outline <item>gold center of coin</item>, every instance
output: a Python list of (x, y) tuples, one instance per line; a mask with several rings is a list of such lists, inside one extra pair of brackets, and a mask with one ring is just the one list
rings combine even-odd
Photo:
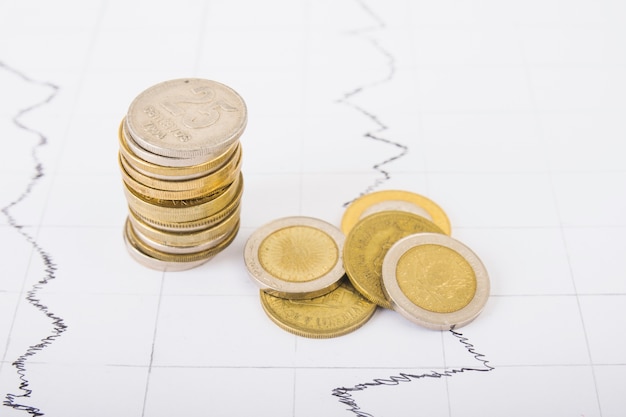
[(439, 313), (449, 313), (457, 311), (468, 305), (475, 295), (477, 283), (474, 271), (469, 263), (457, 252), (449, 248), (433, 244), (426, 244), (411, 248), (399, 258), (396, 269), (396, 278), (402, 292), (416, 305), (428, 311)]
[(259, 262), (268, 273), (284, 281), (295, 282), (307, 282), (318, 278), (330, 272), (339, 260), (339, 251), (333, 239), (321, 230), (307, 226), (291, 226), (279, 230), (271, 234), (261, 242), (258, 252)]

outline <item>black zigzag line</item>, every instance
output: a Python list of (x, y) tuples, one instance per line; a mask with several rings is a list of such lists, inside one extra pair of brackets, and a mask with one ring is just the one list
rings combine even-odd
[(368, 33), (383, 30), (386, 26), (383, 20), (362, 0), (357, 0), (359, 7), (375, 21), (374, 25), (350, 31), (350, 34), (361, 37), (368, 41), (374, 48), (387, 62), (388, 72), (386, 76), (380, 79), (359, 86), (345, 93), (337, 102), (348, 106), (355, 110), (359, 113), (366, 117), (376, 125), (375, 129), (366, 131), (363, 136), (369, 140), (375, 140), (386, 144), (398, 149), (398, 153), (389, 158), (375, 163), (371, 168), (381, 174), (378, 178), (357, 196), (344, 204), (344, 208), (357, 198), (373, 191), (391, 178), (390, 172), (385, 169), (386, 165), (402, 157), (409, 152), (406, 145), (383, 136), (383, 134), (389, 128), (378, 116), (351, 101), (353, 97), (371, 88), (381, 84), (391, 82), (395, 74), (396, 69), (394, 56), (375, 39), (367, 35)]
[(426, 372), (421, 374), (401, 373), (384, 378), (375, 378), (370, 381), (358, 384), (352, 387), (339, 387), (332, 390), (332, 395), (338, 398), (339, 402), (348, 406), (347, 410), (359, 417), (374, 417), (373, 414), (367, 412), (361, 409), (357, 402), (353, 397), (352, 393), (364, 390), (378, 386), (393, 386), (418, 380), (429, 378), (439, 378), (452, 376), (456, 374), (468, 372), (488, 372), (495, 369), (489, 362), (482, 353), (477, 352), (473, 344), (462, 334), (454, 330), (450, 330), (450, 333), (457, 338), (467, 351), (478, 363), (479, 367), (465, 367), (448, 369), (441, 372), (435, 371)]
[(48, 140), (44, 134), (28, 126), (21, 122), (22, 116), (47, 104), (57, 95), (59, 87), (51, 83), (34, 80), (17, 70), (0, 61), (0, 68), (11, 73), (28, 83), (45, 87), (52, 92), (43, 100), (17, 111), (12, 121), (17, 127), (31, 134), (37, 138), (37, 142), (32, 147), (31, 155), (34, 165), (34, 173), (24, 190), (16, 199), (0, 210), (6, 217), (9, 225), (15, 229), (33, 248), (42, 260), (44, 265), (43, 276), (26, 294), (26, 300), (50, 319), (52, 323), (51, 333), (42, 338), (39, 342), (28, 347), (26, 351), (11, 364), (16, 368), (20, 382), (19, 387), (20, 394), (7, 393), (3, 405), (25, 412), (33, 416), (40, 416), (45, 415), (39, 408), (21, 403), (23, 399), (31, 396), (32, 392), (27, 374), (27, 362), (40, 351), (47, 347), (51, 344), (67, 330), (67, 326), (64, 320), (49, 309), (40, 298), (38, 293), (47, 283), (56, 278), (55, 272), (57, 268), (49, 253), (41, 247), (34, 237), (25, 231), (24, 226), (18, 223), (11, 211), (29, 196), (36, 185), (46, 173), (37, 153), (38, 149), (46, 144)]

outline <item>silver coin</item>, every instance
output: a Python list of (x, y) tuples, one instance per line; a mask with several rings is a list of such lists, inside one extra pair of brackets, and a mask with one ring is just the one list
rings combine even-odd
[[(218, 236), (213, 237), (201, 243), (190, 246), (176, 246), (167, 244), (166, 242), (158, 241), (148, 236), (142, 231), (135, 218), (131, 215), (129, 215), (129, 219), (131, 222), (135, 236), (145, 244), (158, 251), (168, 254), (192, 254), (205, 251), (216, 246), (227, 238), (231, 234), (232, 230), (229, 230)], [(233, 228), (239, 225), (237, 223), (233, 224)]]
[(211, 258), (202, 259), (190, 262), (177, 262), (165, 261), (154, 258), (140, 251), (140, 249), (133, 244), (132, 240), (128, 235), (128, 226), (124, 228), (123, 238), (128, 252), (133, 259), (140, 264), (148, 268), (161, 271), (168, 271), (175, 272), (189, 270), (208, 262)]
[(135, 141), (133, 137), (128, 131), (125, 120), (123, 124), (123, 136), (128, 147), (135, 155), (144, 160), (153, 164), (168, 167), (178, 168), (187, 167), (195, 165), (200, 165), (213, 159), (216, 155), (204, 155), (187, 158), (168, 157), (156, 154), (143, 148)]
[(136, 143), (142, 148), (154, 154), (172, 158), (192, 158), (213, 155), (226, 148), (239, 139), (247, 124), (247, 109), (244, 101), (233, 89), (215, 81), (195, 78), (187, 78), (166, 81), (152, 86), (138, 95), (129, 107), (126, 118), (128, 131)]
[(386, 297), (390, 300), (393, 309), (416, 324), (432, 329), (447, 330), (461, 327), (471, 322), (481, 313), (489, 297), (490, 283), (486, 269), (476, 254), (464, 244), (444, 234), (430, 233), (419, 233), (402, 238), (392, 245), (385, 256), (382, 269), (383, 287)]
[(345, 273), (342, 260), (342, 252), (345, 236), (338, 228), (324, 221), (312, 217), (295, 216), (275, 220), (261, 227), (252, 233), (246, 243), (244, 250), (244, 260), (250, 276), (261, 288), (270, 294), (289, 299), (308, 299), (328, 293), (337, 287)]

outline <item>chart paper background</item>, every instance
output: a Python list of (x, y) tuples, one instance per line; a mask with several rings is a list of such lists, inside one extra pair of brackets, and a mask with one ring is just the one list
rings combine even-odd
[[(4, 1), (0, 2), (0, 207), (0, 371), (1, 415), (92, 416), (378, 416), (623, 416), (626, 408), (626, 262), (626, 172), (624, 162), (626, 131), (626, 3), (612, 0), (448, 1), (243, 1)], [(242, 255), (247, 236), (265, 223), (284, 216), (312, 216), (339, 225), (346, 204), (366, 192), (397, 188), (422, 194), (438, 203), (451, 219), (452, 235), (479, 254), (491, 276), (491, 296), (480, 318), (455, 333), (422, 329), (392, 311), (379, 310), (362, 329), (338, 339), (314, 340), (293, 336), (274, 325), (262, 312), (256, 285), (248, 278)], [(134, 96), (155, 83), (181, 77), (211, 78), (235, 89), (247, 102), (250, 122), (242, 138), (245, 183), (239, 236), (231, 245), (207, 264), (186, 272), (164, 273), (143, 268), (128, 256), (121, 236), (127, 209), (117, 162), (117, 128)]]

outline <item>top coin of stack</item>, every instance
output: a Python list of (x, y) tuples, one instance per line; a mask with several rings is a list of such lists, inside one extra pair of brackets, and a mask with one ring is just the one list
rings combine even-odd
[(129, 253), (138, 261), (148, 267), (161, 270), (184, 270), (202, 264), (229, 245), (239, 231), (239, 216), (243, 182), (241, 171), (242, 153), (239, 140), (247, 124), (247, 109), (244, 101), (233, 89), (215, 81), (193, 78), (186, 78), (162, 82), (145, 90), (133, 100), (119, 129), (119, 163), (129, 210), (124, 236)]

